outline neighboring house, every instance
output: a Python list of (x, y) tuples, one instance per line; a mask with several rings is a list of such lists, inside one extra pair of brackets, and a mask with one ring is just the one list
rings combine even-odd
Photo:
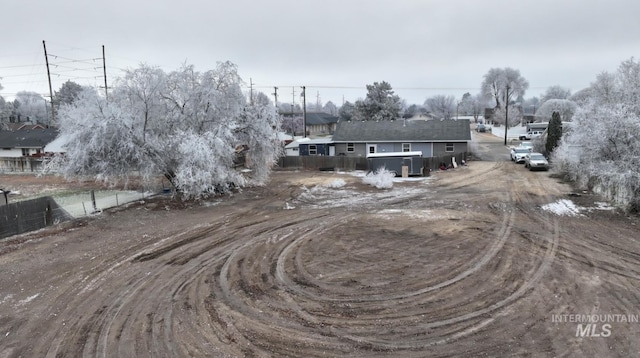
[(335, 147), (333, 141), (331, 137), (325, 138), (319, 138), (309, 139), (305, 141), (299, 142), (299, 156), (334, 156), (336, 152), (335, 151)]
[(333, 134), (336, 128), (339, 118), (326, 113), (307, 113), (306, 126), (308, 135), (314, 136), (315, 135), (326, 135)]
[[(340, 118), (329, 114), (321, 112), (307, 112), (306, 117), (306, 131), (308, 136), (330, 135), (335, 131), (336, 125)], [(302, 123), (303, 113), (295, 112), (297, 113), (280, 113), (285, 118), (299, 118), (301, 125)]]
[(55, 140), (58, 135), (58, 130), (50, 128), (38, 129), (24, 129), (13, 131), (0, 131), (0, 170), (7, 171), (31, 171), (35, 170), (41, 165), (46, 154), (45, 147), (50, 143)]
[(457, 154), (467, 152), (468, 148), (468, 143), (471, 139), (470, 122), (467, 118), (463, 120), (406, 120), (384, 121), (342, 121), (338, 123), (333, 139), (336, 154), (349, 156), (366, 157), (373, 153), (396, 152), (410, 152), (421, 151), (424, 157), (437, 157)]
[(309, 140), (309, 138), (300, 138), (295, 140), (294, 140), (285, 146), (285, 155), (288, 156), (299, 156), (299, 145), (301, 142), (305, 142)]

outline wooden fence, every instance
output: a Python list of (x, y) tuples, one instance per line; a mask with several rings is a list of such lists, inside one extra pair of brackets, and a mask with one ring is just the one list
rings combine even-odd
[[(287, 156), (279, 158), (278, 168), (289, 169), (296, 168), (300, 169), (319, 170), (360, 170), (369, 171), (369, 166), (367, 158), (361, 157), (333, 156)], [(447, 156), (423, 158), (423, 166), (425, 169), (425, 173), (438, 169), (441, 163), (451, 164), (454, 157), (459, 165), (463, 160), (467, 162), (468, 152)]]

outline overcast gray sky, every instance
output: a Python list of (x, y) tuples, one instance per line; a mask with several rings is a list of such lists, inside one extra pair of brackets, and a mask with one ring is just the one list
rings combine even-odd
[(137, 67), (141, 63), (159, 66), (167, 71), (175, 70), (183, 63), (193, 64), (200, 71), (212, 70), (218, 61), (230, 61), (236, 64), (243, 79), (271, 97), (274, 86), (279, 86), (279, 101), (292, 102), (294, 86), (298, 104), (301, 85), (307, 86), (307, 102), (315, 102), (318, 93), (323, 104), (330, 100), (339, 105), (345, 100), (352, 102), (366, 95), (365, 85), (386, 80), (408, 104), (422, 104), (427, 97), (439, 94), (460, 96), (466, 92), (477, 94), (484, 75), (492, 67), (513, 67), (531, 83), (525, 97), (539, 96), (548, 86), (559, 85), (577, 91), (589, 85), (601, 71), (615, 71), (621, 62), (632, 57), (640, 58), (640, 0), (545, 0), (527, 1), (505, 0), (263, 0), (200, 1), (126, 0), (93, 1), (81, 0), (22, 0), (4, 2), (1, 7), (3, 35), (0, 40), (0, 82), (4, 87), (0, 94), (9, 99), (20, 90), (33, 91), (49, 95), (42, 41), (46, 41), (50, 61), (54, 92), (68, 79), (83, 85), (102, 85), (102, 45), (105, 46), (108, 81), (122, 74), (122, 69)]

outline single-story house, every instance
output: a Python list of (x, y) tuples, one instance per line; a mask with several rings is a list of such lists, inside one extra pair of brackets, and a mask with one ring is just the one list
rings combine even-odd
[[(323, 112), (306, 112), (306, 131), (308, 136), (318, 136), (331, 134), (335, 131), (336, 125), (340, 118)], [(300, 121), (300, 125), (302, 126), (304, 114), (299, 112), (293, 113), (288, 113), (284, 112), (280, 114), (285, 118), (295, 118)]]
[(58, 130), (51, 128), (39, 128), (35, 129), (24, 129), (13, 131), (0, 131), (0, 170), (17, 171), (30, 171), (34, 170), (41, 165), (43, 158), (46, 154), (45, 147), (56, 139), (58, 135)]
[(331, 137), (324, 137), (322, 138), (303, 138), (297, 140), (284, 147), (288, 156), (290, 152), (292, 156), (335, 156), (335, 148)]
[(299, 156), (299, 145), (301, 142), (305, 142), (309, 140), (309, 138), (299, 138), (290, 142), (289, 144), (285, 145), (285, 155), (288, 156)]
[(459, 154), (468, 151), (468, 143), (471, 139), (470, 121), (466, 119), (458, 120), (428, 120), (360, 121), (342, 121), (338, 122), (333, 139), (336, 155), (367, 157), (373, 153), (396, 152), (410, 152), (421, 151), (424, 157), (436, 157)]

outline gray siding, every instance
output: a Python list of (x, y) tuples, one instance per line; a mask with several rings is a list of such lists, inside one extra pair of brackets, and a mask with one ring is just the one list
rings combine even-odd
[(432, 153), (432, 144), (430, 143), (412, 143), (411, 150), (414, 151), (421, 151), (423, 157), (429, 157), (433, 156)]
[(336, 156), (339, 155), (343, 155), (341, 154), (342, 152), (345, 156), (356, 157), (364, 157), (366, 153), (366, 145), (363, 143), (355, 143), (354, 150), (353, 152), (347, 152), (347, 144), (345, 143), (335, 143), (335, 150)]
[[(411, 151), (421, 151), (424, 158), (450, 155), (467, 152), (467, 142), (454, 142), (454, 152), (445, 152), (446, 147), (444, 142), (432, 143), (427, 142), (419, 143), (412, 142), (411, 145)], [(377, 153), (392, 152), (402, 152), (402, 142), (388, 143), (378, 143), (372, 142), (368, 143), (355, 143), (355, 152), (347, 152), (346, 147), (347, 149), (346, 143), (335, 143), (336, 155), (342, 155), (339, 153), (344, 153), (345, 156), (356, 157), (365, 157), (367, 153), (367, 145), (372, 144), (377, 144)]]
[(402, 151), (396, 149), (394, 143), (367, 143), (370, 144), (374, 144), (377, 146), (375, 150), (379, 153), (392, 152)]
[(446, 152), (446, 143), (442, 142), (443, 143), (433, 143), (433, 152), (432, 156), (443, 156), (450, 155), (467, 152), (467, 142), (449, 142), (453, 144), (453, 152)]

